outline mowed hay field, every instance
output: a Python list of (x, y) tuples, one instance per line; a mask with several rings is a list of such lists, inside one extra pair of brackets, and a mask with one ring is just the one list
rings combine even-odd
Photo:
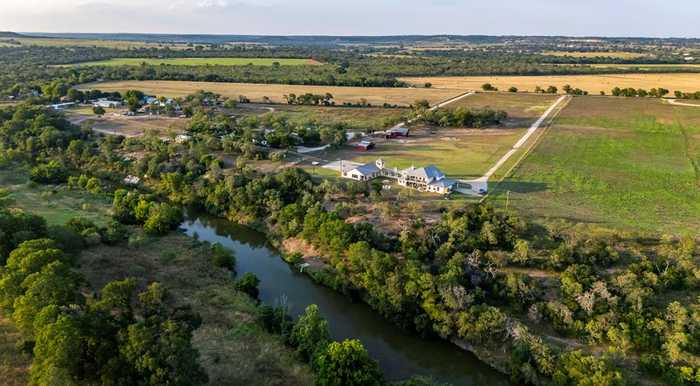
[(463, 107), (473, 109), (482, 109), (487, 108), (495, 110), (502, 110), (508, 112), (508, 120), (505, 124), (510, 127), (520, 126), (525, 127), (530, 125), (538, 118), (559, 98), (555, 95), (539, 94), (513, 93), (482, 93), (480, 92), (444, 107), (448, 109)]
[(637, 99), (601, 97), (579, 97), (573, 99), (535, 149), (514, 172), (512, 176), (494, 190), (492, 198), (501, 204), (505, 203), (506, 192), (510, 191), (509, 204), (529, 217), (562, 219), (603, 224), (623, 229), (672, 233), (697, 232), (700, 223), (700, 108), (673, 106), (654, 99)]
[(446, 89), (389, 88), (314, 86), (278, 84), (230, 83), (210, 82), (170, 81), (116, 81), (108, 82), (83, 84), (79, 88), (83, 90), (92, 89), (97, 89), (108, 92), (118, 91), (123, 92), (130, 89), (140, 90), (148, 94), (171, 97), (182, 97), (193, 93), (199, 90), (204, 90), (217, 93), (223, 96), (234, 98), (243, 95), (255, 102), (261, 102), (265, 96), (275, 103), (286, 103), (283, 96), (292, 93), (299, 95), (307, 93), (320, 94), (331, 93), (338, 105), (347, 102), (356, 103), (364, 99), (369, 103), (375, 106), (380, 106), (386, 103), (394, 105), (407, 106), (421, 99), (426, 99), (430, 102), (434, 103), (445, 100), (460, 94), (460, 90)]
[(66, 65), (61, 65), (64, 67), (87, 66), (119, 66), (126, 65), (137, 66), (143, 63), (150, 65), (178, 65), (201, 66), (205, 65), (232, 66), (250, 65), (265, 66), (271, 66), (275, 63), (282, 65), (320, 65), (321, 63), (311, 59), (301, 58), (260, 58), (230, 57), (228, 58), (116, 58), (102, 61), (84, 62)]
[(670, 73), (658, 74), (644, 73), (640, 74), (579, 75), (543, 76), (478, 76), (456, 77), (412, 77), (400, 78), (405, 82), (419, 86), (427, 82), (431, 83), (433, 88), (449, 89), (480, 90), (483, 84), (488, 83), (504, 91), (513, 86), (522, 91), (534, 91), (537, 86), (544, 88), (554, 84), (560, 91), (565, 84), (587, 91), (592, 94), (598, 94), (603, 91), (609, 94), (614, 87), (626, 88), (631, 87), (636, 89), (640, 88), (647, 89), (663, 87), (673, 92), (677, 90), (687, 92), (694, 92), (700, 90), (700, 74), (694, 73)]

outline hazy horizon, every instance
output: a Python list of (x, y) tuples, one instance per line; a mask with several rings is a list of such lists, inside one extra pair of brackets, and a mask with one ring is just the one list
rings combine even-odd
[(493, 35), (599, 37), (661, 37), (700, 38), (700, 24), (695, 20), (700, 11), (700, 1), (678, 0), (672, 5), (660, 0), (592, 0), (585, 2), (554, 0), (496, 0), (488, 2), (471, 2), (455, 0), (386, 0), (381, 2), (365, 0), (337, 4), (315, 0), (299, 0), (292, 3), (279, 0), (153, 0), (146, 2), (139, 0), (4, 0), (0, 6), (0, 30), (41, 33), (124, 33), (167, 34), (267, 35), (377, 36), (400, 35)]

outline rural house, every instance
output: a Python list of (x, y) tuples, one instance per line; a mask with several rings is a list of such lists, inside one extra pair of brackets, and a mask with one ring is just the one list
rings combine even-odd
[(341, 171), (342, 177), (356, 180), (361, 181), (368, 181), (381, 176), (384, 168), (384, 163), (380, 158), (374, 162), (369, 163), (345, 169), (341, 160)]
[(456, 180), (448, 179), (438, 168), (433, 165), (419, 168), (412, 167), (402, 170), (386, 168), (383, 160), (379, 159), (373, 162), (362, 165), (345, 168), (341, 161), (341, 177), (352, 179), (359, 181), (368, 181), (380, 177), (384, 177), (396, 179), (401, 186), (421, 191), (431, 192), (441, 194), (449, 194), (457, 184)]

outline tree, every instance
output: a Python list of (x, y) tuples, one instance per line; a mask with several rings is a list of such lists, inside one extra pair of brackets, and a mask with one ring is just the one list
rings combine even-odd
[(512, 93), (517, 93), (519, 91), (518, 88), (513, 86), (514, 87), (510, 87), (508, 91)]
[(560, 386), (624, 386), (625, 383), (621, 372), (610, 367), (604, 360), (591, 356), (586, 356), (580, 351), (573, 351), (562, 355), (553, 377), (555, 385)]
[(43, 308), (51, 305), (64, 306), (84, 303), (84, 299), (79, 291), (83, 283), (83, 278), (61, 261), (54, 261), (43, 267), (40, 272), (29, 275), (22, 283), (24, 293), (15, 300), (13, 318), (19, 328), (25, 336), (32, 337), (34, 332), (34, 318)]
[(100, 116), (100, 117), (106, 113), (105, 109), (101, 106), (94, 106), (93, 109), (93, 113), (96, 115)]
[(312, 360), (316, 353), (321, 350), (325, 349), (330, 339), (330, 335), (327, 321), (321, 316), (317, 305), (313, 304), (307, 307), (304, 313), (295, 324), (292, 330), (290, 338), (290, 343), (296, 347), (297, 352), (304, 360), (308, 361)]
[(317, 370), (316, 385), (321, 386), (371, 386), (383, 384), (383, 379), (377, 363), (369, 355), (359, 340), (352, 339), (341, 342), (334, 342), (327, 346), (327, 348), (317, 356), (315, 363)]
[(256, 275), (250, 272), (243, 275), (235, 284), (236, 291), (237, 290), (247, 294), (253, 298), (253, 299), (257, 300), (259, 295), (259, 291), (258, 286), (260, 281)]
[(494, 87), (493, 85), (489, 83), (486, 83), (482, 85), (482, 89), (485, 91), (498, 91), (498, 88)]
[(68, 172), (60, 162), (55, 160), (52, 160), (47, 163), (38, 165), (31, 169), (30, 173), (30, 177), (34, 182), (49, 184), (57, 184), (65, 182), (68, 176)]

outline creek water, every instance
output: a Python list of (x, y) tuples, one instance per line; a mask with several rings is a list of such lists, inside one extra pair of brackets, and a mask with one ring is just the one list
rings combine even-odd
[(309, 304), (317, 304), (323, 316), (328, 320), (332, 338), (336, 340), (355, 338), (360, 340), (373, 358), (378, 361), (383, 372), (388, 380), (400, 380), (416, 375), (430, 377), (436, 381), (468, 386), (497, 386), (510, 384), (506, 376), (496, 371), (467, 352), (446, 341), (424, 339), (403, 331), (383, 318), (364, 303), (354, 302), (347, 297), (312, 281), (308, 276), (289, 265), (281, 258), (280, 254), (267, 240), (264, 234), (250, 228), (220, 219), (215, 219), (204, 216), (191, 216), (180, 228), (190, 236), (197, 235), (200, 240), (221, 244), (234, 252), (236, 259), (236, 269), (239, 276), (250, 271), (260, 279), (260, 300), (267, 304), (274, 305), (284, 302), (293, 316), (299, 316)]

